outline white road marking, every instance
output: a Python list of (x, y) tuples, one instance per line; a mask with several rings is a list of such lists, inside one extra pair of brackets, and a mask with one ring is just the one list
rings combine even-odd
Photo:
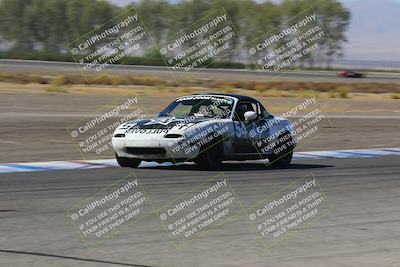
[[(32, 172), (43, 171), (62, 170), (85, 169), (105, 168), (114, 167), (119, 167), (115, 159), (99, 159), (97, 160), (80, 160), (60, 161), (38, 162), (8, 163), (0, 164), (0, 174), (14, 173), (19, 172)], [(379, 149), (364, 149), (342, 150), (319, 151), (299, 152), (295, 152), (294, 155), (293, 160), (313, 160), (329, 158), (360, 158), (369, 157), (392, 156), (400, 156), (400, 148), (381, 148)], [(139, 167), (141, 168), (146, 167), (169, 166), (174, 164), (166, 162), (166, 163), (147, 162), (143, 161)]]

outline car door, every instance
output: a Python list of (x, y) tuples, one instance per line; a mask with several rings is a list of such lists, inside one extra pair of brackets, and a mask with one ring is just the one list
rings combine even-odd
[(261, 103), (257, 102), (258, 113), (257, 120), (253, 121), (252, 127), (248, 127), (249, 131), (249, 137), (251, 142), (259, 154), (268, 154), (271, 150), (271, 143), (273, 143), (273, 139), (271, 137), (272, 127), (274, 127), (274, 116), (268, 113), (265, 109)]
[[(253, 154), (258, 153), (256, 145), (260, 138), (262, 138), (268, 134), (268, 128), (267, 132), (259, 133), (257, 131), (258, 128), (263, 125), (263, 119), (261, 111), (260, 104), (256, 101), (239, 101), (236, 107), (234, 117), (235, 136), (234, 145), (234, 153), (239, 154), (248, 153)], [(245, 121), (244, 113), (248, 111), (253, 111), (257, 113), (257, 118), (252, 121)]]

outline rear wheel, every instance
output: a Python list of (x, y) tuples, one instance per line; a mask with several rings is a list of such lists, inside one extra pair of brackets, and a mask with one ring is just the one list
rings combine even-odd
[(201, 169), (214, 170), (220, 168), (222, 164), (223, 153), (223, 149), (222, 144), (220, 141), (216, 141), (212, 143), (205, 146), (200, 149), (200, 153), (195, 160), (195, 162)]
[(272, 155), (270, 156), (269, 157), (269, 162), (275, 166), (286, 166), (290, 165), (293, 155), (293, 142), (290, 133), (286, 133), (278, 137), (278, 139)]
[(119, 157), (116, 153), (116, 159), (118, 163), (121, 167), (127, 167), (136, 168), (140, 165), (141, 161), (140, 159), (135, 159), (131, 158)]

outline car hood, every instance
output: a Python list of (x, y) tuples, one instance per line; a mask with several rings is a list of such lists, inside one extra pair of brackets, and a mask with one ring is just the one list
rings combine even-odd
[(123, 130), (127, 133), (140, 133), (145, 131), (137, 131), (140, 130), (153, 130), (157, 129), (164, 133), (175, 130), (181, 132), (185, 130), (194, 125), (198, 124), (202, 122), (209, 121), (213, 120), (213, 118), (197, 117), (188, 117), (184, 118), (170, 117), (154, 117), (152, 118), (147, 118), (139, 120), (135, 120), (127, 122), (119, 126), (117, 130)]

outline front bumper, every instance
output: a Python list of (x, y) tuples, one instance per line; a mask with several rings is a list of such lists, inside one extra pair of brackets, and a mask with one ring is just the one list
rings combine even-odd
[(194, 159), (198, 154), (201, 149), (194, 144), (189, 144), (185, 139), (165, 138), (162, 135), (158, 138), (144, 138), (139, 135), (128, 135), (125, 137), (112, 137), (112, 144), (115, 151), (119, 157), (133, 158), (145, 160), (160, 160), (178, 162), (178, 161)]

